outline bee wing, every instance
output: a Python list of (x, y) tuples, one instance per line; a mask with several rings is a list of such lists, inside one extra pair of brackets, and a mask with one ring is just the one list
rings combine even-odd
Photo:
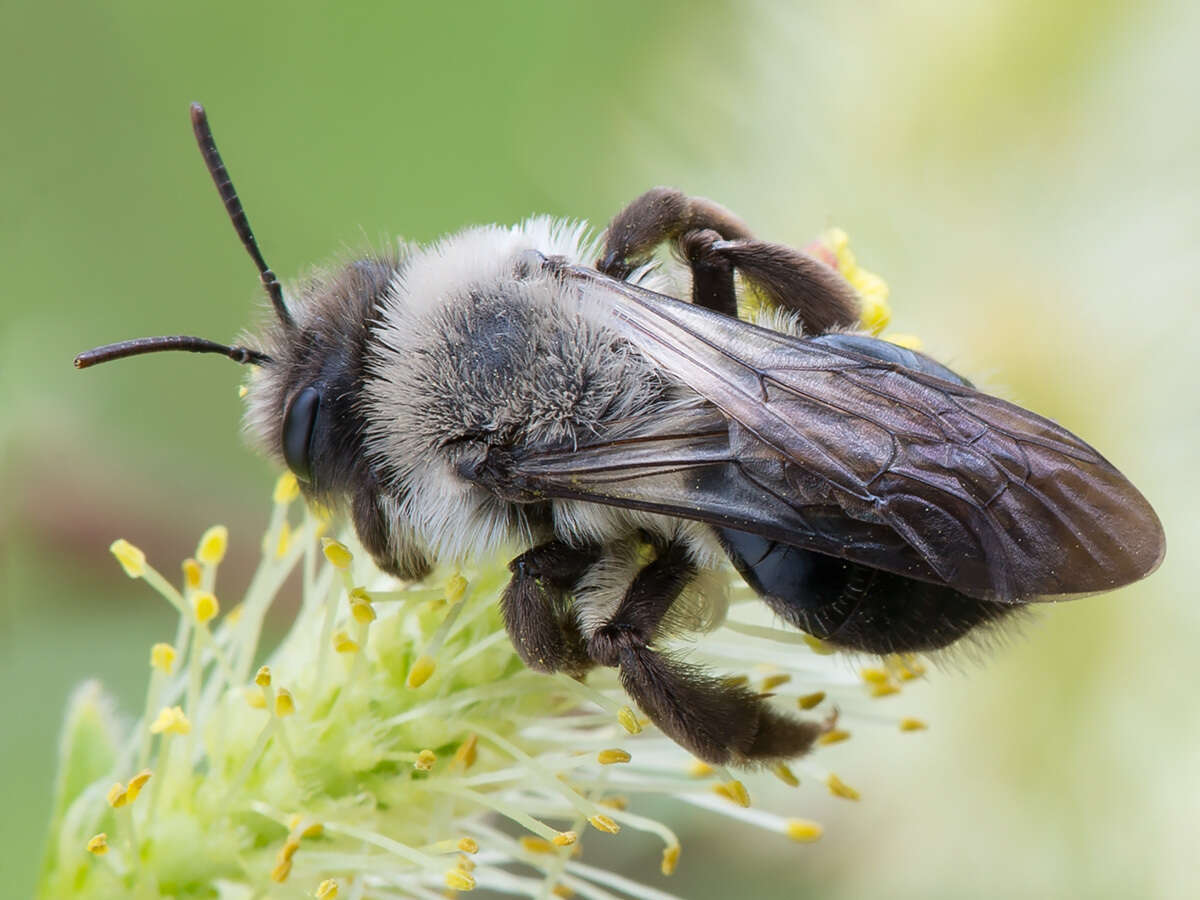
[(1007, 602), (1107, 590), (1137, 580), (1157, 567), (1166, 547), (1160, 522), (1143, 495), (1094, 449), (1055, 423), (970, 387), (844, 349), (764, 329), (576, 266), (560, 272), (579, 287), (585, 302), (672, 378), (691, 388), (721, 412), (693, 412), (690, 419), (645, 423), (639, 437), (560, 454), (513, 460), (514, 474), (540, 483), (546, 495), (574, 496), (723, 524), (918, 579), (945, 584), (971, 596)]

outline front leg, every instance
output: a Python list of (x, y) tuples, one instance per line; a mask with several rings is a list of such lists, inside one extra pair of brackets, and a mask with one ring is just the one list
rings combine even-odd
[(617, 667), (625, 690), (664, 733), (702, 760), (716, 764), (751, 764), (791, 758), (806, 753), (827, 725), (794, 719), (770, 708), (764, 697), (651, 649), (667, 611), (698, 573), (683, 542), (672, 541), (636, 576), (609, 619), (591, 632), (586, 647), (592, 659), (603, 665)]
[(510, 639), (528, 668), (544, 672), (566, 671), (571, 674), (580, 674), (592, 665), (567, 604), (566, 595), (599, 556), (599, 548), (594, 546), (574, 547), (557, 540), (538, 545), (512, 560), (508, 566), (513, 575), (501, 599), (501, 610)]

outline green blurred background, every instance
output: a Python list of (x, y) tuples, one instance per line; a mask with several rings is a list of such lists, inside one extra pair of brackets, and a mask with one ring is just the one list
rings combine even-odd
[[(391, 234), (426, 240), (463, 225), (547, 212), (604, 222), (623, 202), (657, 182), (718, 198), (771, 238), (800, 244), (831, 223), (846, 228), (863, 263), (890, 281), (897, 330), (920, 333), (931, 351), (982, 383), (1083, 433), (1136, 482), (1158, 507), (1170, 540), (1167, 563), (1144, 586), (1051, 609), (983, 662), (959, 657), (907, 701), (934, 726), (922, 736), (851, 742), (826, 751), (829, 762), (864, 794), (856, 806), (804, 788), (783, 808), (826, 823), (826, 839), (807, 848), (731, 829), (718, 834), (676, 812), (685, 840), (681, 871), (663, 887), (687, 897), (1128, 897), (1195, 897), (1200, 820), (1200, 725), (1194, 693), (1199, 622), (1195, 477), (1200, 410), (1195, 386), (1200, 274), (1200, 6), (1194, 3), (1061, 2), (725, 3), (260, 3), (3, 3), (0, 215), (0, 566), (0, 868), (6, 896), (28, 896), (43, 838), (59, 716), (72, 685), (98, 675), (131, 711), (139, 706), (149, 643), (171, 633), (169, 612), (121, 574), (105, 547), (124, 535), (170, 570), (209, 523), (227, 522), (235, 538), (230, 587), (245, 583), (274, 473), (239, 443), (238, 367), (212, 357), (166, 356), (76, 373), (69, 360), (81, 348), (130, 336), (186, 332), (227, 340), (248, 323), (261, 295), (193, 146), (186, 104), (202, 99), (270, 262), (282, 276)], [(619, 846), (624, 871), (657, 882), (657, 846), (632, 837)]]

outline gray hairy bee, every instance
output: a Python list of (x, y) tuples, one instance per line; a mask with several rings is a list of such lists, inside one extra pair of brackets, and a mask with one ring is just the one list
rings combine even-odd
[[(461, 560), (517, 547), (501, 608), (513, 645), (530, 668), (581, 676), (594, 666), (616, 667), (627, 692), (660, 729), (703, 761), (753, 765), (806, 752), (826, 725), (785, 716), (758, 694), (658, 651), (655, 643), (669, 630), (703, 623), (704, 577), (728, 560), (778, 617), (836, 646), (874, 654), (939, 649), (1031, 602), (1111, 590), (1146, 576), (1161, 562), (1165, 544), (1159, 519), (1140, 492), (1093, 448), (1055, 423), (984, 392), (927, 356), (859, 333), (860, 298), (836, 270), (797, 250), (756, 239), (741, 220), (717, 204), (659, 187), (635, 199), (594, 242), (582, 227), (538, 217), (511, 228), (473, 227), (429, 245), (364, 257), (318, 277), (288, 299), (262, 257), (200, 107), (191, 107), (196, 138), (234, 227), (258, 268), (275, 316), (260, 336), (239, 347), (183, 336), (125, 341), (80, 354), (77, 367), (162, 349), (217, 352), (260, 368), (248, 387), (246, 423), (253, 442), (296, 474), (307, 498), (344, 510), (379, 567), (403, 579), (420, 579), (436, 560)], [(652, 254), (665, 243), (691, 271), (690, 299), (680, 299)], [(771, 302), (755, 321), (739, 319), (736, 276)]]

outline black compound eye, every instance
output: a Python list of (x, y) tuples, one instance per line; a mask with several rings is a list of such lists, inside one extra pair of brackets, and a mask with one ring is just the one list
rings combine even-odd
[(283, 455), (287, 466), (298, 479), (305, 482), (311, 481), (311, 450), (321, 396), (317, 388), (310, 386), (300, 391), (290, 403), (284, 417), (282, 433), (282, 445)]

